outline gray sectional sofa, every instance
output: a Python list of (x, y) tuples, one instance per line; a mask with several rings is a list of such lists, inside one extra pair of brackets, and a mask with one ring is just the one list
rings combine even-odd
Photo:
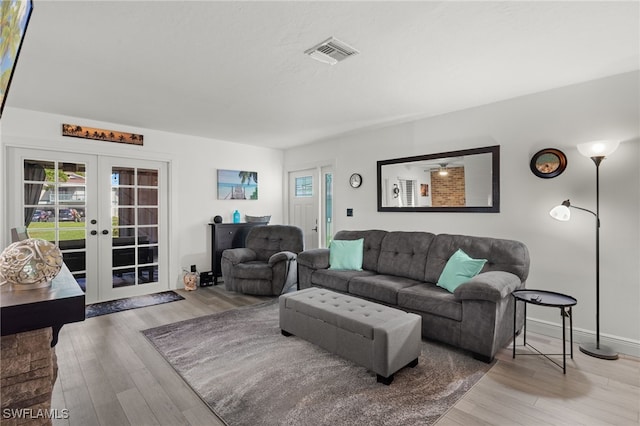
[[(422, 319), (422, 336), (471, 351), (476, 358), (490, 363), (498, 350), (509, 342), (513, 333), (513, 314), (514, 302), (511, 291), (525, 287), (529, 269), (529, 255), (527, 247), (519, 241), (471, 236), (441, 234), (437, 235), (426, 232), (390, 232), (380, 230), (340, 231), (334, 236), (335, 240), (349, 240), (364, 239), (362, 271), (329, 269), (329, 249), (313, 249), (304, 251), (298, 255), (298, 288), (321, 287), (348, 294), (420, 315)], [(461, 285), (452, 293), (436, 285), (448, 260), (459, 248), (473, 258), (488, 259), (481, 272), (469, 281)], [(524, 317), (520, 309), (516, 329), (521, 329)]]

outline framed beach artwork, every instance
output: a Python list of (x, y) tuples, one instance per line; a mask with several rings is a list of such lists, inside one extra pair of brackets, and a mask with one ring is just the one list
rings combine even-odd
[(31, 0), (20, 1), (16, 0), (7, 0), (1, 2), (2, 18), (2, 30), (0, 36), (0, 99), (0, 116), (1, 118), (7, 96), (22, 44), (31, 15), (33, 5)]
[(218, 199), (223, 200), (258, 200), (258, 172), (235, 170), (218, 169), (217, 176), (217, 188)]

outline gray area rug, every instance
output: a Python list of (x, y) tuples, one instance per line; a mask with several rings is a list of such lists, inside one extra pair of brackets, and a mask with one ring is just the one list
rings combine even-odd
[(424, 341), (418, 367), (401, 369), (390, 386), (377, 383), (375, 374), (299, 338), (282, 336), (279, 327), (278, 306), (276, 301), (233, 310), (146, 330), (142, 332), (183, 378), (217, 415), (230, 425), (432, 425), (490, 369), (491, 365), (473, 359), (470, 354), (444, 345)]

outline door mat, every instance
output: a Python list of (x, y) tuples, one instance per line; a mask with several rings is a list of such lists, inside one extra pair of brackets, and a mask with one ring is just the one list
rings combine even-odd
[(167, 291), (158, 293), (133, 297), (110, 301), (86, 305), (86, 318), (89, 318), (114, 313), (127, 310), (140, 308), (155, 305), (167, 303), (184, 299), (185, 298), (173, 291)]

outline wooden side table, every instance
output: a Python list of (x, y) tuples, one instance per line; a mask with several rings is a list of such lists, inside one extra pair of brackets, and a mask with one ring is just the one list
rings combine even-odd
[[(514, 324), (513, 347), (513, 357), (515, 360), (516, 354), (516, 322), (518, 301), (524, 302), (524, 316), (523, 337), (524, 341), (523, 346), (527, 346), (533, 349), (537, 353), (524, 353), (518, 355), (541, 355), (562, 369), (564, 374), (566, 374), (566, 318), (569, 317), (570, 347), (570, 356), (573, 360), (573, 336), (572, 313), (572, 306), (577, 305), (577, 300), (570, 296), (564, 294), (542, 290), (536, 290), (524, 289), (511, 292), (514, 299)], [(560, 309), (562, 320), (563, 346), (563, 350), (562, 354), (555, 354), (543, 353), (533, 346), (526, 343), (526, 323), (527, 319), (526, 312), (528, 302), (529, 303), (541, 306), (555, 307)], [(563, 355), (563, 361), (562, 365), (548, 357), (551, 355)]]

